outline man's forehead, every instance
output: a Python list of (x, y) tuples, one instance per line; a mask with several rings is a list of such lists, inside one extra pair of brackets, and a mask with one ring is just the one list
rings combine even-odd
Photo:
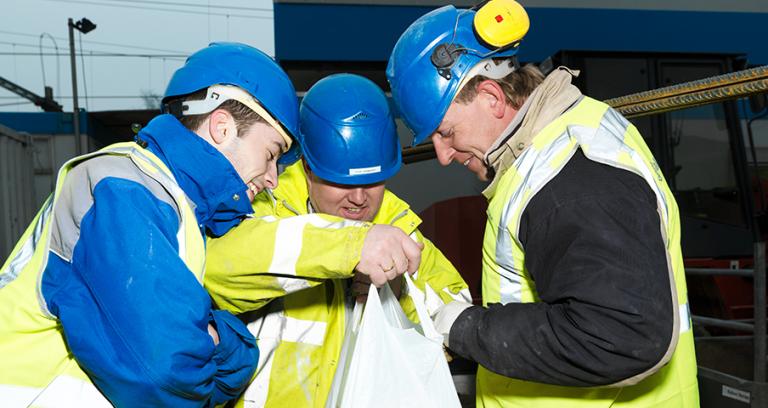
[(277, 147), (280, 151), (284, 151), (287, 150), (287, 144), (283, 137), (276, 131), (274, 132), (270, 132), (270, 134), (268, 138), (269, 139), (268, 143)]

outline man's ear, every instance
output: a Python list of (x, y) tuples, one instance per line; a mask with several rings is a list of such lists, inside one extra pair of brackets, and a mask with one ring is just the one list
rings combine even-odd
[(499, 118), (503, 117), (505, 113), (506, 103), (506, 97), (502, 88), (496, 81), (488, 79), (481, 82), (477, 85), (477, 93), (479, 98), (480, 96), (490, 109), (495, 118)]
[(237, 128), (233, 117), (228, 111), (221, 109), (216, 109), (209, 115), (208, 126), (208, 130), (214, 143), (217, 144), (222, 144), (230, 137), (237, 137)]

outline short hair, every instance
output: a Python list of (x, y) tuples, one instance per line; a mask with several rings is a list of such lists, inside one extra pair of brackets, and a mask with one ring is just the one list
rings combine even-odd
[[(506, 102), (514, 108), (519, 109), (538, 85), (542, 83), (545, 77), (543, 73), (533, 64), (528, 64), (498, 80), (494, 80), (500, 85), (504, 93)], [(477, 95), (477, 85), (490, 78), (480, 75), (478, 75), (468, 81), (455, 98), (454, 101), (464, 104), (471, 102)]]
[[(231, 114), (235, 122), (239, 136), (241, 130), (247, 129), (256, 123), (267, 123), (260, 115), (243, 104), (231, 98), (223, 103), (215, 109), (223, 109)], [(202, 125), (212, 112), (206, 113), (179, 117), (179, 121), (188, 129), (194, 132)], [(179, 98), (176, 100), (186, 101), (201, 100), (206, 98), (207, 94), (207, 88), (205, 88)]]

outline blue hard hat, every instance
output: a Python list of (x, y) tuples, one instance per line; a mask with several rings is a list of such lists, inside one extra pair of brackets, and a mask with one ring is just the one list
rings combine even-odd
[(174, 73), (168, 85), (163, 100), (163, 104), (172, 98), (190, 94), (217, 84), (237, 86), (250, 94), (281, 124), (294, 141), (290, 150), (282, 155), (278, 162), (282, 164), (289, 164), (295, 162), (300, 154), (296, 137), (298, 133), (298, 100), (293, 86), (288, 76), (275, 60), (256, 48), (242, 43), (224, 42), (216, 42), (190, 55), (183, 66)]
[[(459, 86), (467, 72), (481, 61), (489, 58), (512, 57), (519, 51), (516, 45), (502, 48), (491, 48), (482, 41), (478, 39), (473, 28), (474, 10), (457, 10), (452, 4), (434, 10), (422, 16), (409, 26), (396, 43), (386, 69), (386, 75), (391, 87), (392, 96), (396, 106), (406, 124), (414, 133), (414, 145), (420, 143), (431, 135), (438, 127), (458, 91)], [(443, 64), (447, 60), (450, 64)]]
[(382, 90), (369, 79), (354, 74), (334, 74), (319, 81), (305, 94), (300, 106), (300, 143), (304, 157), (312, 171), (323, 180), (345, 185), (363, 185), (381, 182), (397, 173), (401, 165), (401, 148), (394, 121), (387, 99)]

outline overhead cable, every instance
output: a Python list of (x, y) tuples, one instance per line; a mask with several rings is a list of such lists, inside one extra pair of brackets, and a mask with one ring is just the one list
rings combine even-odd
[(211, 16), (216, 16), (252, 19), (262, 19), (273, 20), (272, 16), (245, 15), (236, 13), (217, 13), (203, 12), (188, 10), (174, 9), (151, 7), (126, 5), (120, 4), (111, 4), (92, 1), (76, 0), (41, 0), (43, 1), (65, 3), (69, 4), (74, 3), (84, 4), (108, 7), (116, 7), (134, 9), (138, 9), (158, 11), (163, 11), (177, 13)]
[(177, 2), (158, 1), (136, 0), (101, 0), (103, 1), (107, 1), (125, 3), (141, 3), (153, 5), (165, 5), (176, 6), (191, 7), (210, 8), (239, 10), (272, 12), (274, 10), (270, 8), (249, 7), (214, 4), (193, 4)]
[[(189, 52), (184, 51), (156, 48), (133, 45), (123, 44), (119, 43), (105, 42), (89, 40), (83, 40), (82, 43), (89, 43), (103, 45), (115, 46), (123, 48), (128, 48), (146, 50), (156, 51), (171, 52), (177, 52), (184, 53), (188, 55)], [(19, 36), (30, 37), (38, 38), (39, 34), (34, 34), (12, 31), (4, 30), (0, 30), (0, 34), (7, 34)], [(54, 39), (66, 41), (68, 38), (51, 36)]]

